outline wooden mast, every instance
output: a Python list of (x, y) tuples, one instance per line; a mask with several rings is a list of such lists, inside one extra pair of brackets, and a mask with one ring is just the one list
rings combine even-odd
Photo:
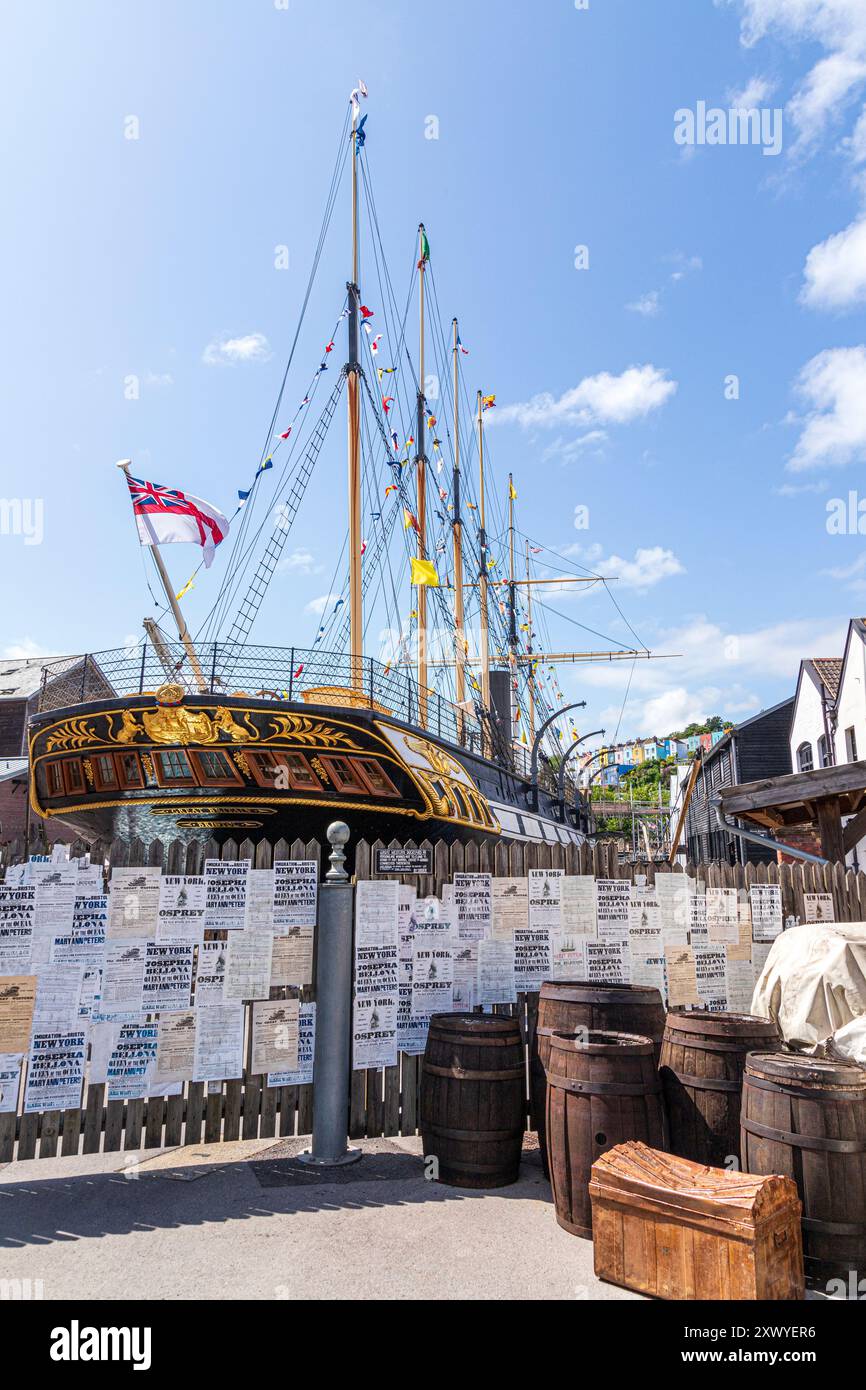
[(527, 615), (528, 635), (527, 652), (530, 658), (528, 674), (529, 722), (529, 734), (530, 748), (534, 742), (535, 732), (535, 681), (533, 665), (531, 660), (532, 654), (532, 588), (530, 580), (530, 549), (528, 540), (525, 547), (526, 563)]
[[(425, 435), (425, 274), (427, 257), (425, 228), (422, 222), (419, 226), (419, 381), (417, 399), (416, 444), (417, 540), (416, 554), (419, 560), (426, 560), (426, 468)], [(427, 586), (420, 583), (417, 587), (417, 673), (419, 708), (419, 723), (423, 729), (427, 723), (427, 691), (428, 683), (427, 642)]]
[[(173, 588), (158, 546), (153, 543), (150, 548), (170, 608), (174, 617), (180, 639), (186, 651), (194, 677), (200, 693), (207, 693), (208, 687), (184, 617)], [(117, 466), (123, 470), (128, 477), (133, 460), (127, 459), (118, 462)]]
[(363, 689), (363, 614), (361, 572), (361, 549), (362, 545), (361, 512), (360, 405), (360, 374), (358, 312), (359, 294), (358, 180), (357, 175), (357, 131), (358, 109), (356, 102), (353, 111), (352, 133), (352, 280), (347, 287), (349, 299), (347, 385), (348, 425), (348, 539), (350, 574), (350, 634), (349, 665), (351, 686), (358, 690)]
[(479, 533), (480, 567), (479, 580), (481, 667), (482, 671), (481, 697), (485, 716), (483, 723), (483, 736), (485, 745), (490, 746), (488, 723), (491, 711), (488, 606), (488, 564), (485, 513), (485, 501), (482, 391), (477, 392), (477, 415), (479, 450), (479, 486), (480, 526)]
[(459, 375), (459, 345), (458, 322), (454, 317), (453, 324), (454, 461), (452, 494), (453, 498), (453, 545), (455, 604), (454, 612), (455, 630), (455, 680), (456, 698), (458, 705), (463, 704), (466, 698), (465, 679), (465, 664), (466, 650), (463, 585), (462, 529), (460, 496)]

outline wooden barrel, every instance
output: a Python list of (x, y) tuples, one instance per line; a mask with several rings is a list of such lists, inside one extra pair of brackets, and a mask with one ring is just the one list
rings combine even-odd
[(665, 1013), (660, 993), (656, 988), (628, 985), (599, 985), (587, 982), (554, 980), (544, 982), (539, 993), (537, 1022), (530, 1055), (531, 1108), (533, 1123), (537, 1131), (545, 1175), (550, 1176), (545, 1130), (546, 1090), (545, 1073), (549, 1058), (551, 1036), (556, 1032), (575, 1032), (578, 1028), (627, 1033), (650, 1037), (656, 1048), (657, 1059), (665, 1023)]
[(526, 1115), (526, 1073), (523, 1047), (518, 1020), (510, 1017), (467, 1013), (432, 1015), (422, 1068), (420, 1098), (420, 1123), (424, 1155), (438, 1159), (438, 1181), (455, 1186), (474, 1188), (495, 1188), (517, 1181)]
[(730, 1167), (729, 1158), (740, 1160), (740, 1097), (746, 1055), (751, 1051), (775, 1051), (783, 1046), (774, 1022), (749, 1015), (698, 1010), (689, 1013), (671, 1012), (667, 1017), (661, 1051), (660, 1068), (670, 1132), (670, 1151), (675, 1155), (714, 1167)]
[(551, 1181), (558, 1224), (573, 1234), (589, 1237), (592, 1232), (591, 1206), (588, 1188), (592, 1165), (602, 1153), (627, 1140), (640, 1140), (655, 1149), (667, 1150), (666, 1127), (653, 1042), (650, 1038), (606, 1031), (572, 1034), (554, 1033), (550, 1039), (546, 1116)]
[(803, 1206), (803, 1236), (805, 1272), (812, 1281), (832, 1275), (847, 1276), (851, 1270), (866, 1272), (866, 1072), (854, 1065), (789, 1053), (759, 1053), (747, 1056), (742, 1094), (741, 1139), (743, 1167), (755, 1174), (778, 1173), (794, 1178)]

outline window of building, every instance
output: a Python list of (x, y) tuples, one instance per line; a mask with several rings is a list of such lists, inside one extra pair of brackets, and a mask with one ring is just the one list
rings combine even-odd
[(117, 789), (119, 785), (117, 771), (113, 757), (110, 753), (93, 757), (92, 763), (96, 788), (101, 791)]
[(380, 764), (374, 758), (357, 758), (354, 765), (359, 768), (374, 794), (381, 796), (393, 798), (400, 797), (398, 790)]
[(797, 748), (797, 756), (798, 770), (801, 772), (807, 772), (812, 770), (814, 765), (813, 760), (813, 751), (811, 743), (805, 741)]
[(828, 767), (832, 765), (830, 761), (828, 743), (826, 736), (822, 735), (818, 740), (817, 746), (819, 765), (821, 768)]
[(50, 797), (56, 797), (65, 795), (65, 788), (64, 784), (62, 767), (61, 762), (57, 761), (46, 764), (47, 794)]
[(855, 728), (853, 726), (845, 729), (845, 736), (847, 760), (850, 762), (854, 762), (858, 760), (857, 744)]
[(191, 753), (190, 757), (198, 774), (198, 779), (203, 785), (216, 786), (240, 786), (243, 781), (230, 758), (225, 752), (213, 749)]
[(301, 754), (293, 752), (288, 752), (281, 755), (290, 787), (295, 790), (321, 791), (321, 783), (305, 757)]
[(160, 750), (155, 752), (155, 763), (158, 780), (161, 786), (172, 785), (195, 785), (195, 781), (189, 761), (185, 753), (179, 750)]
[(65, 759), (63, 766), (64, 777), (67, 791), (70, 796), (82, 793), (86, 790), (86, 786), (81, 759)]
[(120, 779), (121, 786), (126, 789), (132, 789), (144, 787), (144, 777), (138, 753), (128, 752), (117, 756), (116, 763)]
[(361, 773), (357, 771), (352, 762), (347, 758), (335, 756), (322, 757), (322, 763), (331, 777), (335, 787), (339, 792), (357, 795), (366, 795), (368, 788)]

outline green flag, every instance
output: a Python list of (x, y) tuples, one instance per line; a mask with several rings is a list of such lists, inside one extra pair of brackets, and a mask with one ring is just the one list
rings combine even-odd
[(423, 262), (429, 261), (430, 253), (429, 243), (427, 237), (426, 232), (423, 227), (420, 230), (421, 260)]

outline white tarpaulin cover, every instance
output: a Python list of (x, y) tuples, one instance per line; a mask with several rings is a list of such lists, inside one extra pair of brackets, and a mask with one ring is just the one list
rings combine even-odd
[(774, 1020), (785, 1042), (795, 1049), (819, 1055), (831, 1055), (866, 1066), (866, 922), (804, 925), (783, 931), (774, 942), (754, 991), (751, 1013)]

